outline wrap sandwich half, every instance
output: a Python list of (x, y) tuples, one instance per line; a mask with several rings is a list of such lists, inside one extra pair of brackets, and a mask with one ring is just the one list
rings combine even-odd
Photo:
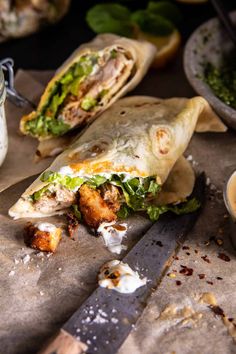
[(21, 132), (32, 136), (42, 140), (58, 137), (63, 135), (75, 127), (83, 126), (94, 119), (118, 99), (136, 86), (141, 80), (146, 73), (155, 55), (156, 51), (155, 47), (151, 44), (145, 41), (141, 42), (134, 40), (125, 38), (110, 34), (100, 34), (96, 38), (90, 42), (79, 47), (63, 65), (58, 70), (56, 74), (48, 84), (36, 110), (21, 118), (20, 128)]
[(192, 191), (194, 183), (194, 174), (190, 165), (182, 156), (189, 143), (198, 122), (208, 121), (208, 126), (223, 131), (224, 126), (213, 112), (205, 99), (201, 97), (195, 97), (191, 99), (180, 98), (166, 99), (160, 99), (152, 97), (136, 96), (121, 99), (100, 116), (70, 147), (57, 157), (51, 166), (27, 189), (16, 203), (8, 212), (13, 218), (42, 217), (66, 213), (69, 208), (73, 208), (75, 215), (92, 228), (97, 229), (101, 223), (114, 221), (120, 217), (124, 218), (132, 211), (145, 211), (152, 220), (156, 220), (160, 214), (168, 210), (178, 213), (192, 211), (198, 207), (198, 203), (192, 200), (183, 204), (177, 204), (185, 201)]

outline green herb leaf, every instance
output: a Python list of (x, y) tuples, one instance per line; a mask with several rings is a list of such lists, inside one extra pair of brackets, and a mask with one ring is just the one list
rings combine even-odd
[(182, 18), (181, 12), (179, 11), (178, 7), (171, 2), (169, 1), (157, 1), (159, 2), (150, 1), (148, 4), (147, 8), (148, 12), (156, 14), (161, 16), (166, 19), (170, 21), (174, 24), (177, 25), (181, 22)]
[(161, 36), (165, 36), (169, 35), (173, 32), (175, 28), (172, 22), (158, 14), (150, 12), (147, 10), (139, 10), (135, 12), (134, 12), (131, 17), (133, 22), (137, 24), (141, 29), (144, 32), (150, 33), (154, 35)]
[(108, 3), (106, 4), (99, 4), (94, 6), (87, 12), (86, 19), (89, 26), (94, 32), (99, 33), (114, 33), (119, 35), (128, 37), (132, 37), (133, 33), (133, 26), (130, 20), (130, 12), (128, 8), (119, 4), (113, 3)]

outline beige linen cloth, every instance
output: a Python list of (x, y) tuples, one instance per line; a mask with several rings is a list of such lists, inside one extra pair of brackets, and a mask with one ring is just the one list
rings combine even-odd
[[(5, 106), (9, 140), (9, 146), (6, 159), (0, 169), (0, 191), (17, 182), (29, 176), (34, 175), (39, 173), (47, 167), (52, 159), (45, 159), (35, 164), (33, 161), (37, 145), (37, 140), (30, 137), (23, 136), (19, 131), (19, 122), (22, 115), (32, 110), (32, 108), (28, 107), (21, 108), (14, 105), (7, 100)], [(18, 70), (15, 80), (15, 86), (18, 91), (32, 102), (37, 103), (42, 92), (43, 92), (45, 85), (53, 73), (49, 71), (41, 72), (28, 71)]]

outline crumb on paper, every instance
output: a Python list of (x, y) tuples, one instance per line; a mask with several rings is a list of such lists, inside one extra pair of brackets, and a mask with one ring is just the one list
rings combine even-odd
[(30, 255), (29, 254), (25, 254), (27, 255), (23, 256), (22, 260), (23, 264), (27, 264), (30, 260)]

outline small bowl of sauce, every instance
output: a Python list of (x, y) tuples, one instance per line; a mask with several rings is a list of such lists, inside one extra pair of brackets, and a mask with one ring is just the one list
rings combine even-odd
[(236, 249), (236, 171), (234, 171), (231, 175), (229, 179), (227, 181), (224, 187), (223, 195), (224, 197), (224, 201), (227, 209), (230, 215), (231, 221), (231, 239), (235, 249)]

